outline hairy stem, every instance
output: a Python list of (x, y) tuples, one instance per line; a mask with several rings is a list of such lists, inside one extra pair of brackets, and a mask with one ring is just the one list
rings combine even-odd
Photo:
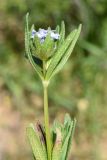
[[(48, 103), (48, 82), (44, 80), (43, 82), (44, 96), (44, 118), (45, 126), (46, 138), (47, 152), (48, 156), (48, 160), (51, 160), (51, 138), (50, 131), (49, 122), (49, 118)], [(46, 65), (45, 67), (45, 62), (43, 62), (43, 71), (45, 76), (46, 67), (45, 69)]]

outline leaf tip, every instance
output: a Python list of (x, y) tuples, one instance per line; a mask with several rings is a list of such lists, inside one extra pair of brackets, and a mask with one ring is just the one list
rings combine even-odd
[(26, 15), (27, 18), (29, 16), (29, 12), (27, 12)]
[(78, 28), (79, 32), (81, 32), (82, 26), (82, 24), (80, 24)]
[(62, 25), (65, 25), (65, 23), (63, 19), (61, 22)]

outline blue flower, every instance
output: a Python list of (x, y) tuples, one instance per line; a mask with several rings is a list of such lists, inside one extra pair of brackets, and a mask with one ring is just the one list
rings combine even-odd
[(31, 38), (34, 38), (36, 36), (39, 38), (41, 43), (43, 43), (47, 35), (50, 34), (50, 37), (53, 39), (51, 40), (56, 40), (60, 39), (60, 35), (57, 33), (55, 33), (55, 30), (51, 30), (39, 29), (39, 30), (37, 33), (33, 28)]
[(33, 28), (31, 38), (35, 38), (34, 37), (36, 33), (36, 32)]
[(60, 37), (61, 36), (57, 33), (53, 33), (55, 32), (51, 31), (51, 37), (56, 40), (58, 40)]

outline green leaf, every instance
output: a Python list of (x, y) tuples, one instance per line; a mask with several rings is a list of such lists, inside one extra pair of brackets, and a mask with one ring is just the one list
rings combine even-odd
[(42, 47), (41, 48), (40, 38), (39, 40), (38, 36), (35, 35), (34, 40), (34, 44), (33, 44), (35, 48), (35, 52), (36, 50), (35, 55), (40, 58), (42, 57), (40, 56)]
[(66, 156), (68, 157), (69, 152), (72, 144), (72, 139), (74, 134), (76, 123), (76, 119), (75, 119), (71, 122), (73, 122), (71, 135), (69, 139), (67, 151)]
[(71, 145), (72, 137), (74, 132), (75, 120), (73, 120), (72, 122), (71, 120), (70, 124), (68, 120), (68, 125), (65, 127), (68, 127), (63, 130), (67, 129), (66, 130), (65, 133), (66, 131), (66, 136), (64, 138), (62, 147), (60, 156), (60, 160), (67, 160), (68, 156), (68, 153)]
[(60, 159), (60, 155), (62, 144), (62, 127), (63, 125), (56, 120), (55, 119), (52, 127), (52, 130), (53, 144), (52, 156), (52, 160), (59, 160)]
[(71, 54), (77, 41), (81, 31), (81, 25), (79, 25), (79, 27), (75, 34), (71, 43), (67, 49), (65, 53), (60, 60), (60, 61), (57, 65), (53, 71), (52, 76), (53, 76), (62, 69), (64, 65), (67, 61)]
[(60, 27), (61, 26), (57, 25), (55, 30), (58, 34), (60, 31)]
[(68, 134), (70, 126), (72, 121), (71, 122), (71, 118), (68, 113), (67, 115), (66, 113), (64, 120), (64, 126), (62, 130), (63, 140), (63, 145), (64, 143), (64, 142)]
[(64, 126), (66, 126), (66, 124), (70, 124), (71, 122), (71, 118), (68, 113), (67, 115), (66, 113), (64, 120)]
[(73, 40), (77, 31), (78, 30), (74, 30), (74, 31), (70, 33), (63, 43), (58, 50), (54, 55), (52, 58), (51, 62), (46, 73), (46, 79), (49, 80), (52, 76), (52, 74), (56, 67), (59, 63), (66, 51)]
[(36, 131), (35, 130), (33, 124), (30, 124), (27, 128), (27, 135), (32, 148), (33, 152), (34, 155), (36, 160), (47, 160), (47, 156), (45, 151), (40, 140), (40, 138)]
[(62, 134), (60, 129), (58, 128), (56, 128), (56, 138), (55, 142), (52, 153), (52, 160), (60, 160), (60, 156), (62, 143)]
[(58, 48), (61, 46), (64, 41), (65, 37), (65, 24), (63, 20), (61, 23), (61, 29), (60, 36), (60, 40), (58, 44)]
[(31, 33), (32, 35), (32, 30), (34, 30), (35, 29), (34, 24), (32, 24), (31, 29)]
[(54, 48), (54, 42), (51, 37), (49, 32), (48, 35), (47, 35), (45, 40), (43, 44), (42, 51), (43, 49), (43, 54), (46, 55), (46, 59), (50, 57), (54, 51), (53, 52)]
[(28, 58), (33, 67), (36, 71), (42, 80), (43, 78), (42, 68), (41, 68), (35, 63), (33, 58), (32, 55), (30, 48), (30, 37), (29, 33), (31, 32), (29, 32), (28, 19), (29, 13), (27, 13), (26, 18), (25, 32), (25, 50)]

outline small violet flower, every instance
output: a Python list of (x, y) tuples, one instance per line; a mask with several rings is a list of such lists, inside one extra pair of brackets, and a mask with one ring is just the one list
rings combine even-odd
[(36, 33), (36, 32), (33, 28), (31, 38), (35, 38), (34, 37)]
[(49, 33), (50, 33), (50, 37), (54, 40), (56, 40), (60, 39), (60, 36), (57, 32), (56, 34), (54, 30), (50, 30), (40, 29), (39, 30), (37, 33), (33, 28), (31, 38), (34, 38), (36, 36), (40, 39), (41, 43), (43, 43), (45, 39), (48, 34)]

